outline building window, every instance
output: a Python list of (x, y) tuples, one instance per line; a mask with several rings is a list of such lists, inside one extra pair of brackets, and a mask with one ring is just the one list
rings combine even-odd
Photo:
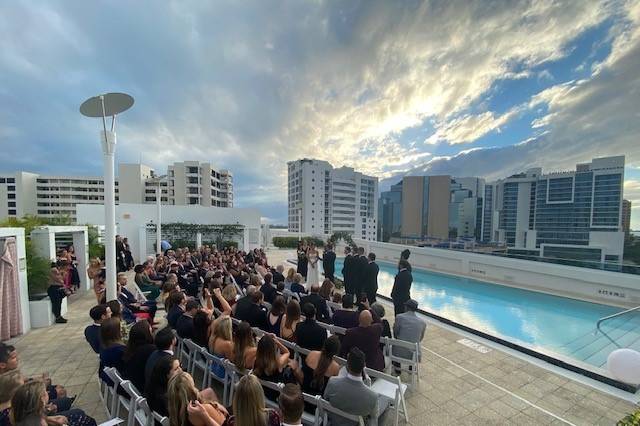
[(189, 198), (189, 204), (194, 205), (199, 204), (198, 202), (198, 198)]
[(14, 209), (9, 209), (8, 211), (8, 215), (16, 215), (16, 210)]
[(14, 193), (9, 193), (8, 195), (7, 193), (7, 198), (10, 199), (14, 199), (16, 198), (16, 194)]
[(194, 174), (198, 174), (199, 172), (198, 167), (187, 167), (187, 173)]
[(15, 186), (7, 186), (7, 190), (10, 191), (15, 191)]
[(7, 178), (6, 181), (6, 183), (15, 183), (15, 178)]

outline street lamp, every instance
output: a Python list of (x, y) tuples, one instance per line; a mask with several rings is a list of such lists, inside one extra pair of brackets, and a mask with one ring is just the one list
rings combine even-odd
[[(129, 109), (134, 104), (134, 99), (129, 95), (122, 93), (107, 93), (90, 98), (83, 102), (79, 111), (85, 116), (95, 118), (102, 118), (103, 130), (99, 133), (104, 156), (104, 180), (105, 190), (104, 195), (105, 217), (105, 231), (106, 293), (107, 301), (117, 299), (116, 282), (116, 272), (115, 217), (114, 155), (116, 144), (115, 124), (117, 115)], [(110, 130), (107, 129), (107, 120), (108, 116), (112, 117)]]
[(157, 213), (156, 236), (156, 254), (162, 254), (161, 239), (161, 193), (162, 195), (161, 186), (161, 182), (165, 181), (168, 175), (162, 175), (148, 179), (152, 182), (157, 183), (156, 197), (157, 205)]

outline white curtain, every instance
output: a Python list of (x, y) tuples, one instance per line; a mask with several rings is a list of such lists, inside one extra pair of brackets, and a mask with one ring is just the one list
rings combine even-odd
[(5, 240), (0, 259), (0, 342), (22, 333), (21, 311), (20, 294), (18, 274), (18, 260), (16, 242), (15, 238), (10, 237)]

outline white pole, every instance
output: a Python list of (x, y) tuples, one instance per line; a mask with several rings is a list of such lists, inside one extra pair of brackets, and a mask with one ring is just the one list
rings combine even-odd
[(157, 195), (156, 193), (157, 203), (157, 210), (156, 241), (156, 254), (162, 254), (161, 239), (161, 183), (158, 179)]
[(113, 300), (117, 298), (116, 285), (116, 245), (115, 238), (116, 234), (115, 215), (115, 195), (114, 172), (114, 155), (116, 143), (116, 132), (104, 130), (101, 135), (104, 158), (104, 180), (105, 190), (104, 195), (105, 217), (105, 237), (106, 241), (105, 246), (106, 278), (106, 293), (107, 301)]
[(298, 241), (301, 241), (302, 233), (302, 209), (300, 208), (298, 212), (299, 219), (298, 234)]

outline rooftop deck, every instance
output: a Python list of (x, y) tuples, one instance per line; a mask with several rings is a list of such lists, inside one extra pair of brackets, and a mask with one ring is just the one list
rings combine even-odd
[[(480, 425), (484, 424), (543, 425), (611, 425), (635, 409), (635, 405), (627, 400), (600, 391), (590, 386), (571, 379), (513, 354), (509, 350), (471, 338), (484, 348), (471, 347), (458, 342), (466, 337), (446, 326), (428, 319), (429, 326), (423, 342), (423, 354), (420, 383), (416, 390), (408, 392), (407, 399), (410, 424), (417, 425)], [(21, 370), (27, 375), (49, 371), (53, 382), (66, 386), (70, 394), (78, 395), (75, 406), (84, 410), (99, 422), (107, 419), (99, 396), (97, 377), (98, 359), (84, 339), (83, 330), (89, 322), (88, 311), (96, 303), (93, 294), (73, 296), (69, 306), (68, 323), (35, 330), (12, 341), (19, 351)], [(291, 253), (277, 251), (268, 253), (272, 265), (284, 261)], [(387, 306), (388, 320), (392, 321), (392, 306)]]

